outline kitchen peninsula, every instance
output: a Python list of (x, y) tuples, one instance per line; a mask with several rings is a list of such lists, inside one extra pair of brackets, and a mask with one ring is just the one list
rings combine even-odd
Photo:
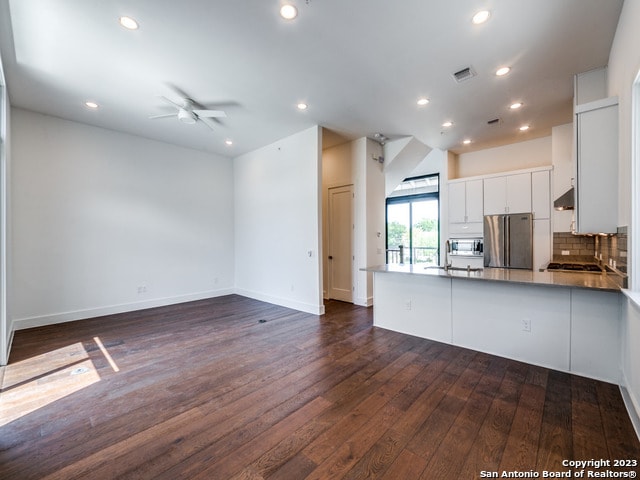
[(614, 383), (620, 382), (619, 351), (621, 294), (617, 274), (558, 273), (492, 268), (476, 271), (429, 268), (419, 265), (385, 265), (365, 269), (374, 273), (374, 322), (375, 326), (505, 357)]

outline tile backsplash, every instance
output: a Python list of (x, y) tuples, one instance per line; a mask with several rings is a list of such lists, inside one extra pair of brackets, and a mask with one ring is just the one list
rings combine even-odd
[(553, 260), (558, 261), (593, 262), (596, 250), (594, 236), (579, 235), (575, 235), (569, 232), (554, 232), (553, 237)]
[(627, 274), (627, 226), (623, 227), (618, 227), (616, 235), (575, 235), (569, 232), (554, 232), (553, 237), (553, 260), (560, 262), (592, 262), (597, 261), (603, 265), (615, 266), (618, 271)]
[(596, 256), (602, 263), (613, 267), (623, 273), (627, 274), (627, 255), (628, 251), (627, 242), (627, 226), (623, 227), (618, 227), (616, 235), (606, 236), (596, 236)]

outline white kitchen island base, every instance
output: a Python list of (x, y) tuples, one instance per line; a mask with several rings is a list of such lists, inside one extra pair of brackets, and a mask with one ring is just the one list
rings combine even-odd
[(443, 275), (427, 275), (374, 270), (374, 326), (447, 343), (550, 368), (618, 384), (620, 380), (619, 358), (620, 352), (620, 293), (604, 290), (493, 281)]

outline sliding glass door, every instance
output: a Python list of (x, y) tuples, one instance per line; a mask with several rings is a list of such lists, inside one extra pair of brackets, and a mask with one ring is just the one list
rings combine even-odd
[(439, 204), (438, 195), (426, 194), (391, 198), (387, 199), (386, 213), (387, 223), (387, 264), (416, 264), (435, 265), (439, 264)]

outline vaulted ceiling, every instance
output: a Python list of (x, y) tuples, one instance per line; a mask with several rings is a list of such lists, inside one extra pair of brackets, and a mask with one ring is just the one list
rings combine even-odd
[[(317, 124), (349, 139), (381, 133), (388, 137), (413, 136), (431, 147), (460, 152), (549, 135), (551, 127), (571, 121), (574, 74), (606, 65), (623, 0), (291, 0), (298, 10), (297, 19), (285, 20), (279, 16), (280, 0), (108, 0), (0, 0), (0, 48), (12, 106), (233, 157)], [(201, 123), (187, 125), (174, 118), (148, 119), (152, 115), (175, 111), (159, 95), (175, 99), (179, 90), (208, 108), (223, 109), (228, 117), (215, 120), (212, 129)], [(469, 66), (477, 75), (458, 84), (452, 74)], [(137, 30), (125, 30), (117, 20), (122, 16), (132, 17), (140, 24)], [(473, 25), (472, 16), (484, 8), (491, 13), (487, 23)], [(494, 75), (500, 66), (510, 66), (510, 73), (501, 77)], [(94, 101), (100, 108), (88, 109), (83, 102)], [(524, 105), (515, 111), (508, 107), (516, 101)], [(417, 106), (418, 98), (428, 98), (429, 104)], [(302, 101), (309, 106), (303, 112), (296, 107)], [(518, 130), (523, 124), (531, 127), (525, 132)]]

